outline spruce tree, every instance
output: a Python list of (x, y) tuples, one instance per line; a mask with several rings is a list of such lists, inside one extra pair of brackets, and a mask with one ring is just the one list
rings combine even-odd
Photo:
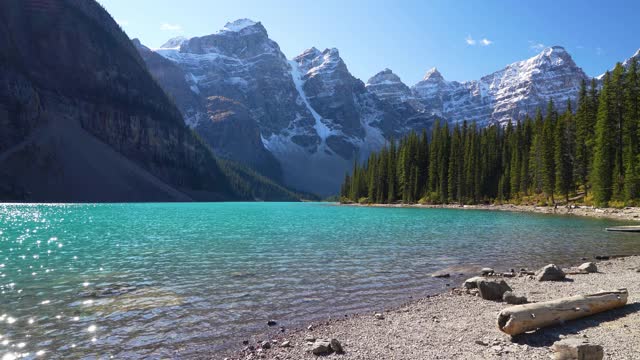
[(640, 152), (640, 147), (638, 135), (640, 118), (640, 80), (638, 76), (638, 63), (636, 59), (632, 59), (625, 77), (624, 96), (625, 104), (623, 132), (623, 154), (624, 176), (624, 198), (625, 202), (631, 204), (635, 198), (639, 195), (640, 187), (640, 177), (638, 164)]
[(554, 204), (555, 176), (556, 172), (555, 165), (555, 150), (554, 131), (556, 123), (556, 114), (553, 101), (549, 101), (542, 131), (542, 182), (542, 189), (548, 199), (550, 198), (551, 204)]
[(615, 149), (612, 147), (615, 142), (616, 124), (611, 105), (612, 97), (610, 93), (611, 81), (610, 73), (606, 73), (604, 79), (602, 88), (600, 93), (599, 102), (595, 132), (595, 140), (593, 170), (591, 180), (593, 187), (594, 203), (599, 206), (606, 206), (612, 196), (613, 178), (612, 170), (614, 165)]
[(573, 162), (574, 157), (573, 148), (573, 123), (572, 119), (573, 115), (571, 111), (570, 101), (567, 105), (567, 110), (557, 122), (555, 132), (555, 152), (556, 178), (555, 182), (557, 192), (564, 196), (567, 205), (569, 201), (569, 193), (574, 189)]

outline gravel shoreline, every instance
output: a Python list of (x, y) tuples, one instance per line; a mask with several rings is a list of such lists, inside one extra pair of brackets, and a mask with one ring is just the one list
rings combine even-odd
[[(622, 308), (566, 323), (562, 326), (551, 327), (513, 338), (499, 331), (496, 322), (498, 312), (509, 305), (502, 302), (489, 301), (454, 289), (446, 293), (417, 300), (384, 312), (382, 320), (372, 314), (362, 314), (310, 324), (308, 329), (287, 330), (283, 333), (273, 332), (271, 336), (251, 340), (244, 350), (226, 359), (312, 359), (319, 358), (308, 351), (307, 338), (334, 338), (340, 340), (345, 352), (341, 354), (332, 354), (326, 357), (336, 359), (549, 359), (551, 352), (550, 347), (554, 342), (566, 337), (582, 337), (604, 348), (605, 359), (639, 359), (640, 353), (640, 256), (631, 256), (597, 262), (598, 272), (590, 274), (567, 275), (567, 280), (558, 282), (540, 282), (527, 276), (503, 278), (518, 295), (526, 295), (531, 303), (569, 296), (623, 288), (628, 288), (629, 294), (627, 305)], [(269, 341), (268, 349), (261, 349), (261, 341)], [(290, 347), (280, 347), (284, 341), (289, 341)], [(461, 284), (451, 283), (452, 287), (460, 288)], [(453, 282), (444, 277), (443, 282)], [(507, 267), (496, 271), (508, 271)]]
[(589, 206), (584, 206), (569, 208), (562, 206), (555, 208), (548, 206), (520, 205), (509, 204), (495, 205), (433, 205), (411, 204), (339, 204), (338, 206), (374, 207), (397, 208), (426, 208), (424, 209), (436, 208), (486, 210), (495, 211), (527, 212), (534, 213), (576, 216), (583, 216), (597, 218), (603, 218), (627, 221), (640, 221), (640, 207), (626, 207), (621, 209), (611, 208), (597, 208)]

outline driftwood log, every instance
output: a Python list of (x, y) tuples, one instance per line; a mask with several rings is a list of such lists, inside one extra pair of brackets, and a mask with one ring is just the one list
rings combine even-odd
[(624, 306), (627, 303), (628, 293), (626, 289), (619, 289), (619, 290), (603, 292), (585, 295), (580, 295), (553, 300), (544, 302), (513, 306), (503, 309), (498, 316), (498, 326), (500, 330), (510, 335), (515, 335), (540, 328), (563, 323), (563, 322), (599, 313), (608, 310)]

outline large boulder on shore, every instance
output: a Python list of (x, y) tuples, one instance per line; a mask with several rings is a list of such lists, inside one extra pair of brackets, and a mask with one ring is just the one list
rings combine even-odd
[(477, 288), (477, 283), (478, 281), (487, 280), (483, 277), (477, 276), (468, 279), (464, 281), (463, 286), (466, 289), (473, 289)]
[(584, 263), (577, 268), (588, 273), (595, 273), (598, 271), (597, 268), (596, 264), (592, 262), (586, 262), (588, 263)]
[(498, 281), (480, 280), (482, 281), (477, 281), (477, 285), (480, 295), (483, 299), (488, 300), (498, 301), (502, 300), (505, 292), (512, 290), (504, 280)]
[(602, 346), (588, 343), (588, 340), (579, 338), (567, 338), (554, 343), (551, 350), (554, 352), (553, 359), (558, 360), (571, 360), (575, 359), (586, 360), (603, 360), (604, 354)]
[(538, 281), (560, 281), (564, 280), (566, 276), (564, 272), (560, 268), (554, 264), (549, 264), (541, 269), (537, 274), (536, 277)]

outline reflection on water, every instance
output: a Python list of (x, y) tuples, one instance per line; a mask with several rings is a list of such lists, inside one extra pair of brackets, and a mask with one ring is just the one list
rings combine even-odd
[[(461, 274), (481, 266), (492, 266), (500, 269), (539, 266), (552, 261), (567, 265), (586, 255), (640, 253), (638, 234), (608, 233), (602, 230), (614, 221), (499, 212), (440, 209), (390, 209), (338, 207), (326, 204), (230, 203), (218, 204), (0, 205), (0, 358), (126, 358), (192, 356), (238, 344), (248, 333), (264, 331), (268, 319), (275, 319), (284, 326), (299, 325), (311, 319), (389, 306), (407, 300), (408, 296), (439, 291), (462, 279)], [(447, 280), (430, 278), (432, 272), (443, 269), (457, 275)]]

